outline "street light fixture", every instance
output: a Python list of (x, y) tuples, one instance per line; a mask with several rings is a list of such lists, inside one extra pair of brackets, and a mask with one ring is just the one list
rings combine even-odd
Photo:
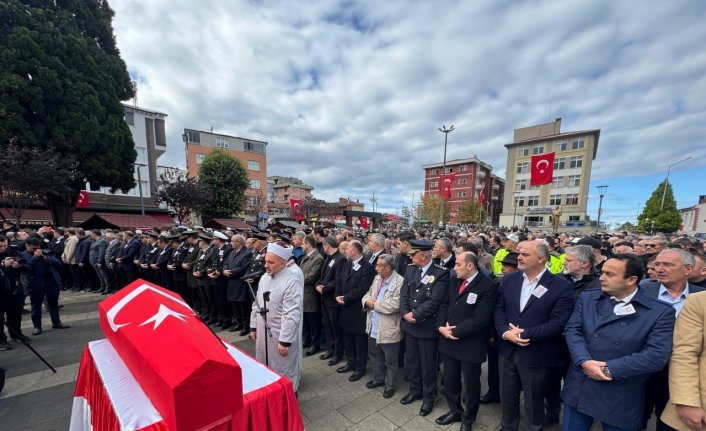
[(514, 203), (513, 222), (513, 227), (516, 226), (515, 217), (516, 219), (517, 205), (518, 199), (521, 193), (522, 192), (516, 191), (513, 192), (514, 196)]
[(439, 228), (444, 227), (444, 211), (445, 185), (445, 176), (447, 149), (448, 134), (456, 129), (454, 127), (452, 124), (448, 129), (444, 124), (441, 129), (440, 127), (438, 130), (445, 134), (444, 145), (444, 152), (442, 169), (441, 182), (441, 197)]
[(606, 185), (602, 185), (604, 186), (597, 186), (599, 193), (600, 200), (599, 201), (598, 218), (597, 216), (596, 231), (594, 232), (598, 233), (600, 222), (602, 210), (602, 202), (606, 192), (606, 189), (610, 186)]
[(666, 191), (669, 177), (671, 168), (676, 165), (688, 160), (692, 158), (691, 156), (687, 156), (687, 157), (683, 159), (668, 166), (667, 176), (666, 177), (663, 189), (663, 194), (661, 202), (660, 212), (663, 211), (664, 204), (666, 195)]

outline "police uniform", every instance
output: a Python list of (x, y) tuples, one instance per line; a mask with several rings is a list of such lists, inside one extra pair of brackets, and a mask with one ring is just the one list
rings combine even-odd
[(232, 319), (232, 310), (227, 300), (227, 293), (228, 279), (222, 275), (224, 265), (232, 249), (225, 234), (215, 231), (213, 237), (219, 239), (225, 243), (219, 248), (214, 245), (214, 253), (209, 270), (210, 274), (217, 278), (211, 278), (211, 289), (208, 290), (209, 296), (209, 304), (215, 307), (217, 317), (222, 329), (226, 329), (230, 327)]
[[(212, 237), (209, 233), (205, 232), (198, 235), (202, 241), (205, 241), (208, 246), (199, 248), (198, 254), (194, 264), (192, 272), (195, 278), (198, 294), (196, 299), (197, 307), (202, 318), (206, 322), (210, 324), (215, 322), (217, 316), (209, 314), (212, 310), (215, 314), (215, 309), (209, 310), (207, 291), (210, 287), (210, 280), (207, 276), (207, 271), (210, 267), (214, 249), (209, 244)], [(200, 247), (203, 243), (199, 243)], [(196, 274), (200, 275), (197, 278)]]
[[(186, 274), (186, 287), (184, 291), (184, 298), (189, 305), (193, 308), (197, 308), (198, 298), (198, 293), (196, 279), (193, 275), (193, 269), (199, 256), (200, 248), (200, 240), (198, 239), (192, 244), (187, 241), (185, 242), (186, 246), (185, 257), (182, 266)], [(181, 233), (186, 238), (193, 235), (197, 235), (195, 231), (188, 230)]]
[(173, 269), (170, 268), (174, 289), (179, 295), (186, 299), (185, 289), (186, 291), (186, 272), (182, 266), (182, 264), (186, 258), (189, 244), (184, 240), (176, 247), (168, 263)]

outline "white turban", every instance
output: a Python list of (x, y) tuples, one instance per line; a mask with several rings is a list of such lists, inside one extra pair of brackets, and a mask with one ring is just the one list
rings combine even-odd
[(276, 255), (286, 261), (292, 256), (293, 251), (293, 247), (290, 246), (286, 247), (281, 246), (276, 243), (270, 243), (267, 247), (267, 252), (272, 253)]

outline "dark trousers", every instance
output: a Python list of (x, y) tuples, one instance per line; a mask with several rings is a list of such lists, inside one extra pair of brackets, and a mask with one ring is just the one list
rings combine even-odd
[(82, 290), (84, 285), (83, 274), (81, 267), (77, 264), (71, 264), (70, 269), (74, 283), (73, 288), (75, 290)]
[(106, 291), (110, 289), (111, 283), (111, 276), (109, 270), (105, 264), (101, 264), (100, 267), (94, 265), (94, 268), (98, 275), (100, 280), (100, 286), (101, 290), (105, 290)]
[(500, 375), (502, 415), (501, 424), (503, 431), (518, 431), (520, 419), (520, 391), (524, 392), (525, 418), (527, 422), (525, 429), (529, 431), (539, 431), (543, 429), (545, 417), (544, 401), (546, 381), (549, 368), (530, 368), (523, 365), (519, 353), (515, 350), (509, 359), (502, 357), (500, 361)]
[[(21, 320), (24, 297), (21, 289), (17, 289), (14, 293), (6, 290), (4, 286), (0, 286), (0, 320), (5, 320), (9, 328), (8, 331), (9, 338), (16, 338), (20, 337), (21, 331)], [(6, 342), (5, 330), (4, 326), (0, 328), (0, 342)]]
[(250, 328), (250, 322), (251, 306), (249, 301), (237, 301), (229, 303), (231, 304), (233, 318), (234, 322), (238, 324), (242, 324), (245, 329)]
[(321, 343), (322, 320), (322, 316), (321, 312), (304, 312), (304, 318), (309, 330), (307, 339), (306, 335), (303, 339), (303, 345), (310, 345), (318, 350)]
[(227, 300), (227, 292), (228, 288), (227, 284), (220, 283), (211, 287), (213, 287), (215, 291), (215, 299), (218, 317), (222, 325), (230, 326), (233, 317), (231, 304)]
[(100, 290), (100, 281), (98, 276), (93, 266), (88, 263), (85, 263), (82, 268), (84, 276), (84, 289), (96, 290)]
[(188, 294), (187, 290), (186, 289), (186, 280), (173, 280), (174, 291), (184, 299), (187, 304), (191, 305), (191, 304), (187, 298)]
[(668, 375), (669, 363), (663, 369), (651, 375), (646, 382), (646, 387), (645, 406), (643, 416), (643, 429), (646, 428), (648, 422), (652, 414), (653, 410), (656, 416), (656, 431), (670, 431), (675, 429), (661, 421), (660, 417), (664, 410), (669, 400), (669, 386)]
[[(594, 419), (592, 417), (580, 412), (576, 409), (567, 405), (564, 405), (564, 411), (562, 425), (562, 431), (589, 431), (593, 425)], [(604, 422), (601, 423), (603, 431), (627, 431), (627, 430), (610, 425)]]
[(418, 338), (406, 333), (405, 336), (405, 378), (410, 385), (409, 392), (413, 394), (422, 394), (425, 401), (432, 401), (435, 399), (437, 384), (438, 338)]
[(59, 286), (49, 282), (44, 289), (34, 289), (29, 291), (31, 304), (31, 319), (35, 328), (41, 328), (42, 310), (42, 306), (45, 296), (47, 300), (47, 307), (53, 325), (57, 325), (61, 323), (59, 316), (58, 305), (59, 292), (60, 292)]
[(344, 346), (346, 359), (348, 365), (354, 366), (356, 371), (365, 371), (367, 364), (368, 346), (367, 341), (368, 337), (367, 334), (354, 334), (344, 331)]
[(373, 380), (376, 382), (385, 382), (385, 389), (394, 389), (398, 366), (398, 360), (399, 342), (395, 343), (378, 344), (376, 339), (368, 338), (369, 341), (368, 350), (373, 373)]
[(206, 320), (210, 320), (211, 317), (209, 313), (208, 300), (208, 291), (211, 287), (207, 284), (197, 283), (197, 294), (195, 298), (196, 300), (196, 308), (200, 315), (202, 319)]
[(496, 400), (500, 398), (500, 393), (498, 353), (494, 346), (489, 345), (487, 351), (488, 362), (487, 363), (487, 376), (488, 390), (487, 394), (489, 398)]
[[(444, 385), (447, 403), (452, 412), (462, 414), (463, 422), (470, 425), (475, 421), (479, 407), (481, 383), (480, 385), (481, 364), (475, 363), (462, 362), (442, 353), (444, 368)], [(466, 402), (465, 411), (462, 407), (462, 388), (465, 387)]]
[(340, 314), (340, 307), (329, 307), (324, 305), (322, 308), (324, 314), (323, 318), (324, 322), (324, 332), (327, 342), (327, 351), (332, 354), (337, 358), (343, 357), (344, 351), (344, 343), (343, 330), (339, 324)]
[(568, 365), (563, 367), (554, 367), (548, 368), (547, 379), (545, 390), (545, 413), (548, 418), (556, 419), (558, 422), (561, 410), (561, 399), (560, 394), (562, 385), (561, 382), (568, 370)]

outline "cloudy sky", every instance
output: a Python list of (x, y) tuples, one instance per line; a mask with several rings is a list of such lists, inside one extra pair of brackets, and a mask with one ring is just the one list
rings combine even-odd
[[(597, 195), (595, 185), (610, 185), (604, 201), (604, 221), (634, 221), (639, 208), (666, 174), (668, 165), (691, 155), (692, 159), (675, 166), (671, 174), (679, 207), (696, 204), (699, 194), (706, 194), (703, 178), (706, 150), (706, 2), (673, 0), (660, 2), (597, 0), (545, 1), (273, 1), (111, 0), (118, 47), (138, 85), (139, 105), (167, 113), (168, 151), (159, 161), (163, 165), (186, 166), (181, 134), (185, 127), (268, 141), (268, 175), (296, 176), (315, 187), (315, 196), (331, 200), (343, 196), (359, 199), (369, 205), (374, 192), (381, 210), (393, 212), (417, 199), (423, 188), (422, 164), (442, 161), (444, 135), (437, 128), (454, 124), (457, 129), (449, 135), (448, 159), (476, 156), (494, 167), (494, 172), (504, 177), (507, 149), (514, 129), (562, 117), (562, 131), (600, 128), (601, 138), (591, 180), (591, 193)], [(595, 218), (598, 198), (589, 198), (589, 215)]]

